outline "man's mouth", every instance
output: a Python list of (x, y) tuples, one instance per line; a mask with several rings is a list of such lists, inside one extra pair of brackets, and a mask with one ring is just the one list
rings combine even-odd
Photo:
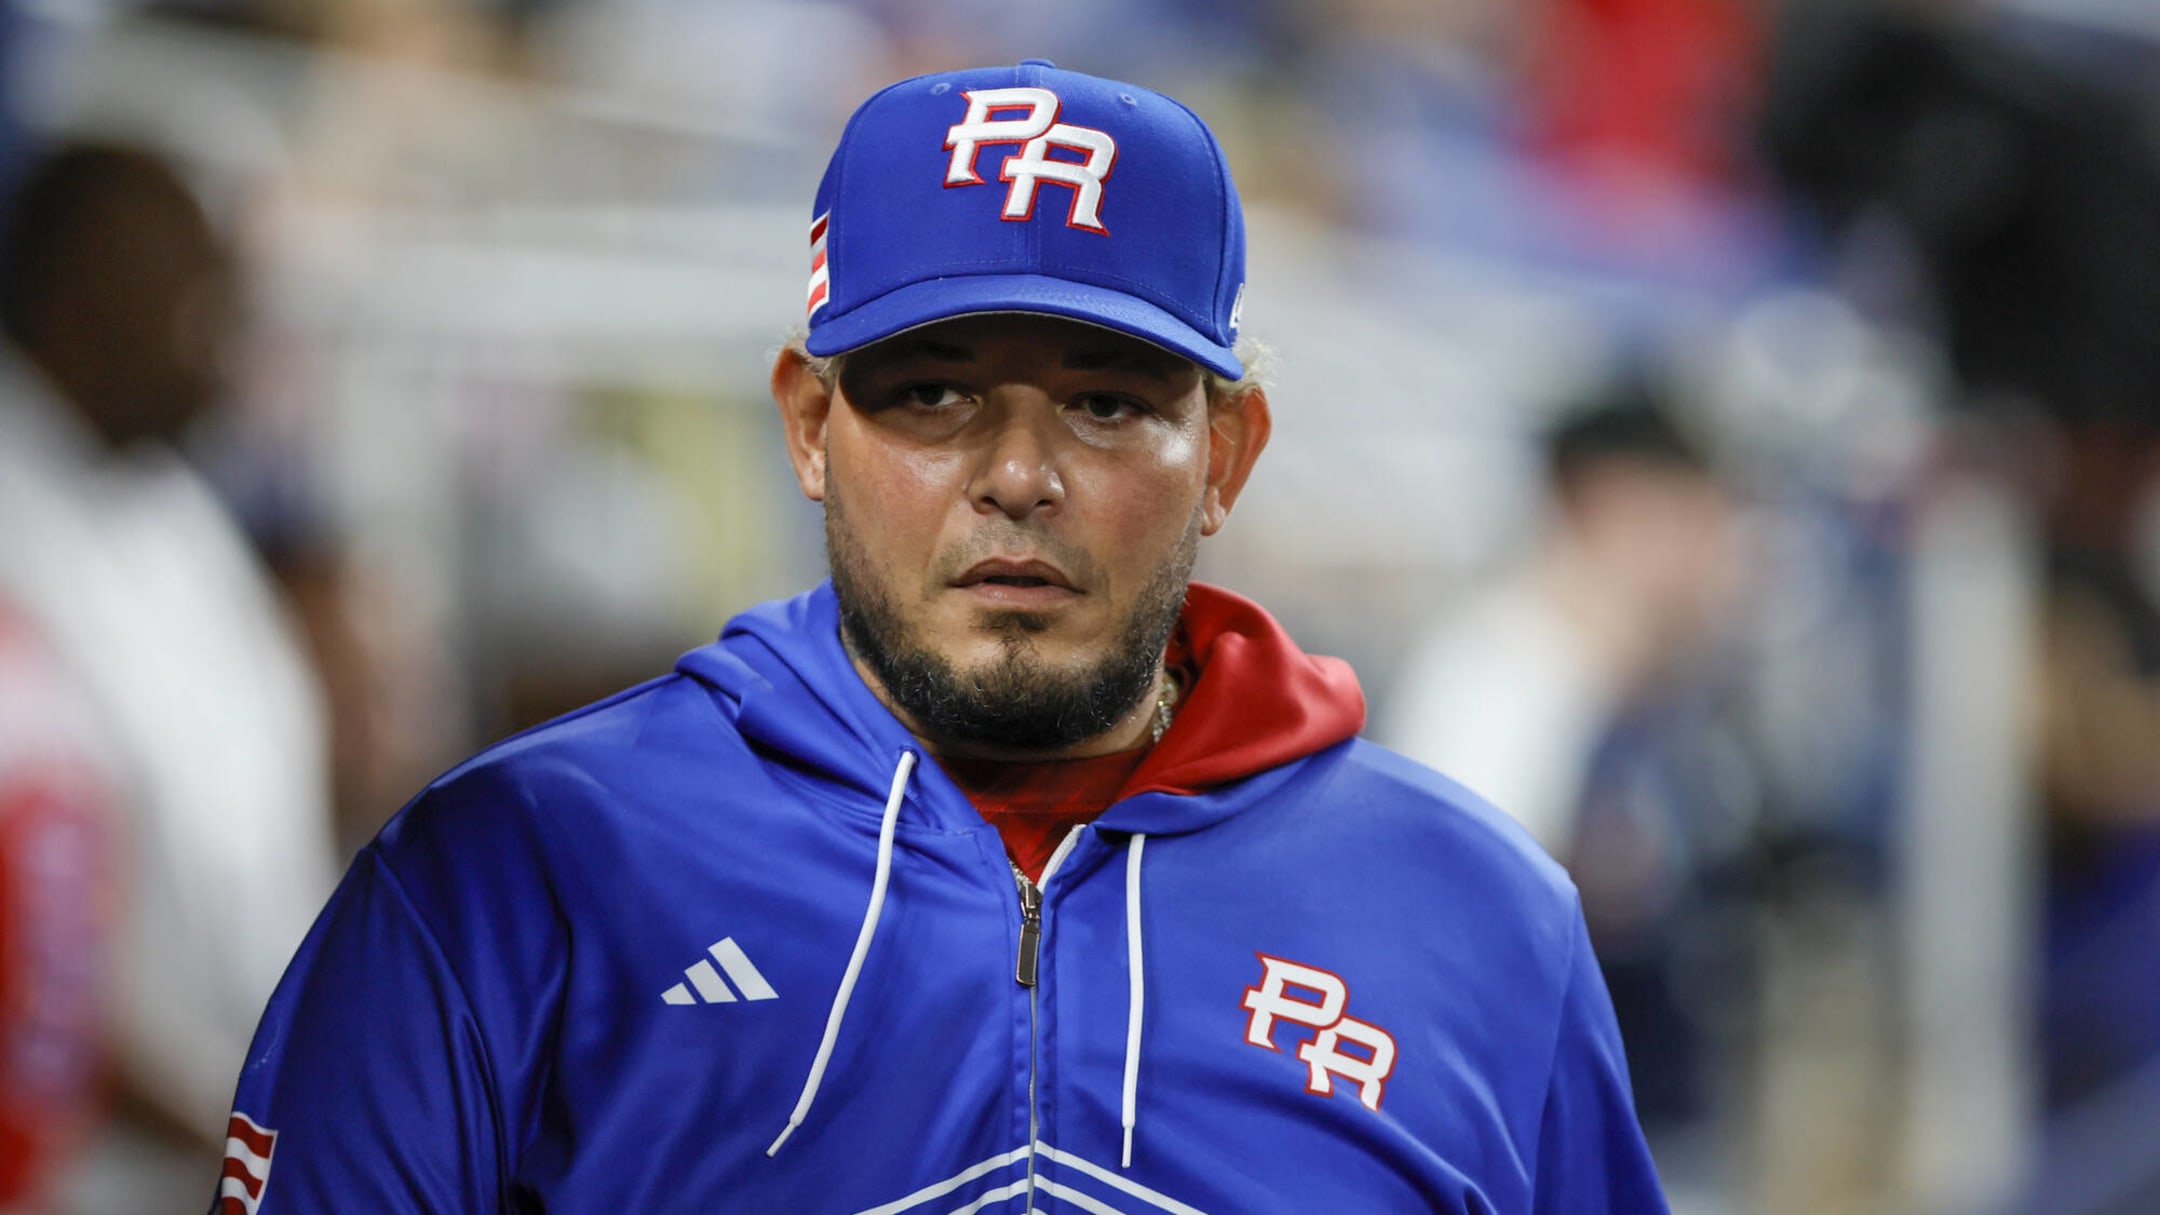
[(1079, 593), (1062, 571), (1049, 563), (1038, 560), (991, 559), (976, 563), (951, 583), (958, 588), (1007, 588), (1018, 591)]

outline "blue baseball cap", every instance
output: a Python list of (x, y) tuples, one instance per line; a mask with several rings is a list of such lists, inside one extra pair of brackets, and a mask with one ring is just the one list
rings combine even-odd
[(873, 94), (852, 116), (824, 176), (813, 210), (807, 349), (819, 356), (843, 353), (918, 326), (968, 314), (1022, 312), (1065, 317), (1133, 335), (1234, 379), (1244, 372), (1233, 352), (1245, 280), (1242, 208), (1220, 147), (1204, 122), (1180, 103), (1144, 88), (1054, 68), (1046, 59), (1016, 65), (919, 76)]

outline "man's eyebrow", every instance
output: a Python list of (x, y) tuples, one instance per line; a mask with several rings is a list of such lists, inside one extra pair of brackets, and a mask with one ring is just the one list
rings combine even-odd
[(1105, 350), (1076, 350), (1065, 354), (1062, 365), (1067, 370), (1096, 371), (1122, 367), (1137, 371), (1157, 380), (1167, 382), (1171, 377), (1165, 358), (1150, 357), (1146, 352), (1105, 348)]
[(977, 361), (975, 352), (968, 347), (920, 338), (894, 339), (877, 345), (849, 360), (845, 374), (866, 373), (896, 367), (903, 369), (920, 362), (959, 364), (971, 364)]
[(917, 340), (911, 344), (906, 353), (913, 354), (939, 361), (950, 362), (975, 362), (974, 352), (965, 347), (928, 340)]

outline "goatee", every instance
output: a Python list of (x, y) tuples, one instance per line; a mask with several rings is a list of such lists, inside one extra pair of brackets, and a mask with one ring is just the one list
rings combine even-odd
[(1167, 644), (1181, 613), (1197, 549), (1202, 516), (1195, 512), (1175, 552), (1143, 590), (1101, 658), (1078, 669), (1054, 666), (1043, 659), (1033, 639), (1048, 623), (1038, 614), (1016, 611), (988, 614), (980, 625), (999, 639), (999, 656), (963, 671), (918, 638), (887, 589), (881, 586), (848, 521), (842, 497), (830, 482), (824, 511), (827, 549), (844, 639), (852, 654), (871, 670), (891, 700), (934, 740), (969, 743), (1025, 753), (1054, 754), (1105, 733), (1149, 695)]

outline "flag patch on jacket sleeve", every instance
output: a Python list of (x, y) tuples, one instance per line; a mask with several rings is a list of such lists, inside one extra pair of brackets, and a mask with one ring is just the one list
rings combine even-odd
[(230, 1117), (217, 1205), (213, 1215), (255, 1215), (268, 1180), (277, 1134), (274, 1129), (262, 1127), (244, 1114), (236, 1111)]

